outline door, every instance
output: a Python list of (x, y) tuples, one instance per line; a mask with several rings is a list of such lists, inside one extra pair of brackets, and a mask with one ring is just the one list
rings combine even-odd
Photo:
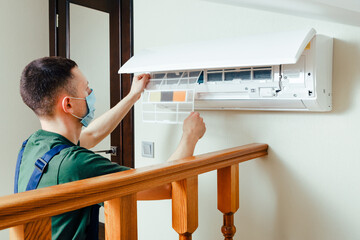
[[(72, 58), (77, 62), (80, 68), (88, 79), (97, 97), (97, 114), (101, 113), (114, 106), (129, 92), (131, 85), (132, 75), (119, 75), (117, 71), (133, 54), (133, 0), (49, 0), (49, 27), (50, 55)], [(104, 140), (97, 148), (108, 149), (112, 146), (117, 149), (117, 154), (111, 155), (111, 161), (130, 167), (134, 167), (134, 113), (132, 109), (110, 136), (110, 138)], [(108, 59), (108, 61), (100, 61), (100, 59)], [(85, 36), (94, 36), (88, 38)]]

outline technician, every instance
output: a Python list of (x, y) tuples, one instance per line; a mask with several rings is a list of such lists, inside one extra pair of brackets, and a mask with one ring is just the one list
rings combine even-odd
[[(95, 91), (90, 88), (88, 82), (74, 61), (59, 57), (45, 57), (33, 61), (26, 66), (22, 74), (20, 82), (20, 93), (25, 104), (35, 112), (41, 124), (41, 129), (32, 134), (23, 144), (19, 153), (15, 179), (15, 192), (19, 192), (51, 186), (130, 169), (111, 162), (108, 159), (89, 150), (112, 132), (140, 97), (151, 76), (147, 74), (142, 74), (134, 77), (129, 94), (114, 107), (93, 121), (94, 115)], [(98, 219), (99, 209), (98, 204), (52, 217), (52, 239), (98, 239)], [(197, 142), (204, 134), (206, 129), (203, 120), (198, 113), (191, 113), (183, 123), (183, 135), (177, 148), (169, 160), (172, 160), (192, 156)], [(170, 184), (138, 193), (138, 199), (160, 199), (168, 197), (171, 189)]]

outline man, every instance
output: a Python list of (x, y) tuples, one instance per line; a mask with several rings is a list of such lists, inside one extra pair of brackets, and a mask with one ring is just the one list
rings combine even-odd
[[(19, 155), (15, 183), (15, 191), (18, 192), (60, 184), (115, 172), (127, 170), (128, 168), (111, 162), (107, 159), (89, 150), (111, 133), (140, 97), (150, 78), (149, 74), (135, 75), (129, 94), (114, 107), (98, 118), (91, 122), (94, 112), (94, 91), (90, 88), (86, 79), (73, 60), (57, 57), (46, 57), (33, 61), (25, 67), (21, 77), (20, 92), (24, 103), (34, 111), (41, 123), (41, 129), (30, 136), (28, 140), (24, 143)], [(92, 206), (56, 216), (52, 218), (52, 229), (53, 239), (97, 239), (93, 224), (98, 214), (98, 208)], [(182, 137), (178, 147), (169, 160), (173, 160), (190, 156), (192, 155), (196, 144), (205, 132), (205, 125), (198, 113), (191, 113), (189, 117), (184, 121)], [(170, 186), (166, 185), (138, 193), (138, 199), (160, 199), (169, 196)], [(45, 154), (52, 155), (46, 158)], [(44, 161), (48, 161), (47, 165)]]

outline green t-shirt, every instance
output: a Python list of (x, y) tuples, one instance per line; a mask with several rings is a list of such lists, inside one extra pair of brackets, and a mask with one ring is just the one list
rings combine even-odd
[[(107, 159), (89, 150), (74, 144), (63, 136), (55, 133), (42, 130), (37, 130), (29, 139), (25, 147), (21, 164), (18, 183), (18, 191), (21, 192), (25, 191), (31, 175), (35, 167), (35, 162), (38, 158), (43, 156), (46, 152), (58, 145), (70, 145), (71, 147), (62, 150), (59, 154), (54, 156), (47, 166), (39, 183), (38, 188), (46, 187), (84, 179), (121, 171), (130, 169), (111, 162)], [(90, 222), (91, 206), (52, 217), (52, 239), (74, 239), (78, 240), (82, 239), (86, 239), (86, 229)]]

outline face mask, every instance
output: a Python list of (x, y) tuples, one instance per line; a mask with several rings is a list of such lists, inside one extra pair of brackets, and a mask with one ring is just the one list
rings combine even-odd
[(75, 115), (71, 113), (73, 116), (79, 119), (81, 119), (81, 122), (83, 126), (87, 127), (94, 118), (95, 106), (94, 107), (95, 103), (96, 97), (95, 99), (94, 91), (91, 89), (92, 90), (90, 94), (85, 98), (80, 98), (70, 97), (68, 98), (77, 99), (83, 99), (86, 101), (87, 109), (87, 114), (83, 117), (82, 118)]

